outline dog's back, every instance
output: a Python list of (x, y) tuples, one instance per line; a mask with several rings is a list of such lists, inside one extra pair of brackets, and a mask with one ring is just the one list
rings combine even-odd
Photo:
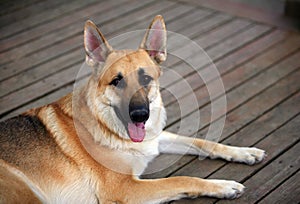
[(12, 165), (25, 170), (29, 168), (31, 169), (35, 166), (40, 166), (40, 162), (36, 163), (29, 162), (33, 158), (37, 159), (41, 158), (47, 155), (43, 154), (46, 149), (48, 153), (56, 151), (56, 147), (55, 143), (53, 139), (49, 134), (44, 125), (37, 116), (27, 115), (22, 115), (7, 120), (0, 123), (0, 155), (1, 159)]

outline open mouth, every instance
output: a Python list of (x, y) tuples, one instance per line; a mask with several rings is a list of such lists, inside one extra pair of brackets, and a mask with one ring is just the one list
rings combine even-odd
[[(121, 120), (125, 127), (127, 126), (127, 131), (130, 139), (134, 142), (142, 142), (144, 139), (146, 135), (145, 124), (146, 120), (145, 122), (132, 122), (129, 118), (126, 120), (125, 120), (120, 111), (119, 108), (115, 107), (114, 108), (118, 118)], [(131, 122), (126, 122), (126, 121), (130, 121)]]
[(130, 139), (134, 142), (142, 142), (144, 140), (146, 133), (145, 127), (145, 123), (143, 122), (139, 122), (137, 123), (128, 123), (128, 130)]

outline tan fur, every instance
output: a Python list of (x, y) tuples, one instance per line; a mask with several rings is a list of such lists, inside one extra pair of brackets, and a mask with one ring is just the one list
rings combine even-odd
[[(92, 53), (87, 53), (87, 63), (95, 69), (94, 73), (86, 85), (54, 103), (27, 112), (17, 118), (11, 119), (3, 123), (1, 127), (11, 127), (9, 131), (1, 130), (0, 156), (0, 203), (9, 203), (115, 203), (133, 204), (160, 203), (185, 197), (210, 196), (221, 198), (237, 198), (243, 191), (244, 186), (233, 181), (215, 180), (207, 180), (189, 177), (175, 177), (159, 179), (140, 180), (138, 176), (143, 172), (149, 162), (161, 152), (174, 153), (187, 153), (199, 155), (204, 153), (212, 158), (221, 158), (231, 161), (235, 161), (253, 164), (262, 160), (264, 156), (264, 151), (254, 148), (245, 148), (231, 147), (202, 140), (185, 137), (162, 131), (166, 116), (159, 90), (160, 62), (165, 60), (166, 54), (164, 50), (166, 46), (162, 44), (163, 51), (152, 57), (145, 43), (148, 39), (150, 33), (146, 34), (141, 46), (138, 50), (126, 50), (116, 51), (111, 48), (103, 36), (93, 23), (88, 21), (85, 29), (94, 29), (99, 35), (105, 46), (101, 53), (106, 59), (104, 65), (94, 60)], [(150, 117), (146, 123), (146, 139), (141, 143), (135, 143), (130, 140), (124, 126), (118, 119), (112, 108), (113, 105), (119, 105), (121, 100), (129, 100), (136, 91), (143, 97), (148, 97), (150, 105)], [(138, 72), (142, 68), (153, 79), (147, 88), (139, 89)], [(110, 82), (120, 73), (126, 77), (127, 86), (123, 90), (111, 86)], [(157, 16), (152, 23), (162, 23), (161, 27), (166, 30), (161, 16)], [(167, 148), (162, 147), (167, 144), (173, 144)], [(89, 41), (85, 41), (86, 47)]]
[(8, 168), (8, 166), (1, 164), (0, 167), (0, 189), (1, 187), (0, 194), (0, 203), (22, 203), (26, 204), (35, 203), (39, 203), (41, 202), (26, 183), (21, 179), (23, 178), (18, 178), (15, 173), (10, 172), (13, 170)]

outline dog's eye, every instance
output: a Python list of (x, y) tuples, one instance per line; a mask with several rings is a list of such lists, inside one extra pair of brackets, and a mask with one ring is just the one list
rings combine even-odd
[(119, 78), (116, 78), (112, 80), (109, 84), (110, 85), (117, 86), (119, 84), (120, 80)]
[(141, 85), (146, 86), (151, 82), (153, 78), (151, 76), (147, 75), (144, 75), (140, 76), (140, 77), (139, 81)]
[(121, 75), (118, 75), (117, 77), (112, 80), (109, 84), (110, 85), (112, 85), (119, 88), (124, 88), (126, 85), (125, 81)]

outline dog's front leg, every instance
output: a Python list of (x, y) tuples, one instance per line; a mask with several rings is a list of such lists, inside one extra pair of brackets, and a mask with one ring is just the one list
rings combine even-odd
[(127, 183), (125, 188), (130, 190), (125, 192), (126, 198), (125, 203), (136, 204), (149, 204), (160, 203), (169, 201), (173, 200), (177, 200), (186, 197), (193, 198), (201, 196), (207, 196), (219, 198), (233, 199), (238, 197), (242, 194), (244, 190), (244, 186), (234, 181), (219, 180), (209, 179), (203, 179), (192, 177), (180, 177), (174, 177), (159, 179), (131, 180), (129, 187)]
[(255, 148), (241, 147), (237, 147), (220, 144), (205, 140), (177, 135), (169, 132), (163, 131), (159, 137), (160, 141), (160, 152), (164, 153), (185, 154), (192, 154), (202, 156), (207, 156), (211, 158), (220, 158), (229, 161), (239, 162), (244, 163), (251, 165), (262, 161), (265, 156), (265, 151)]

